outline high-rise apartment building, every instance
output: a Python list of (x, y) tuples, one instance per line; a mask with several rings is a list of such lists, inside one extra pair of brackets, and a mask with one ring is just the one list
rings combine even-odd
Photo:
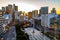
[(0, 33), (3, 33), (5, 30), (4, 24), (6, 23), (7, 25), (8, 21), (8, 20), (2, 17), (4, 16), (2, 15), (2, 13), (3, 15), (2, 10), (0, 10)]
[(2, 13), (5, 14), (6, 10), (6, 8), (4, 7), (2, 7)]
[(2, 10), (0, 10), (0, 35), (2, 33), (3, 29), (2, 24), (3, 20), (2, 19)]

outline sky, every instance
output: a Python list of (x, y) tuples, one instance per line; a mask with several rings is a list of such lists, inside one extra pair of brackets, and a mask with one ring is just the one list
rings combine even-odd
[(26, 12), (34, 10), (38, 10), (42, 7), (48, 6), (49, 8), (49, 12), (53, 9), (51, 8), (56, 8), (58, 14), (59, 12), (60, 14), (60, 0), (0, 0), (0, 10), (2, 6), (5, 6), (9, 4), (16, 4), (18, 6), (18, 10), (21, 11), (26, 11)]

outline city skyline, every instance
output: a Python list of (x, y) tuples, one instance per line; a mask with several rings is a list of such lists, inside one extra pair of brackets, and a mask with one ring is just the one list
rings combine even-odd
[(0, 10), (1, 8), (1, 7), (5, 6), (9, 4), (16, 4), (18, 7), (19, 12), (20, 11), (24, 11), (28, 12), (34, 10), (39, 10), (41, 6), (42, 7), (47, 6), (49, 7), (49, 12), (53, 9), (51, 8), (56, 8), (58, 14), (59, 12), (60, 14), (60, 5), (59, 4), (60, 0), (12, 0), (14, 1), (10, 0), (5, 0), (7, 1), (3, 0), (0, 0)]

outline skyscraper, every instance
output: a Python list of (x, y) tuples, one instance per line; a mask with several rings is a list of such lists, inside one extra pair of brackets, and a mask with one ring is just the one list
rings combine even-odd
[(5, 7), (2, 7), (2, 11), (5, 11)]
[(15, 6), (15, 10), (18, 11), (18, 6)]
[(41, 7), (40, 12), (40, 14), (48, 14), (48, 7)]
[(6, 8), (4, 7), (2, 7), (2, 13), (5, 14), (6, 10)]
[(28, 19), (31, 19), (32, 17), (32, 12), (28, 12)]
[(33, 10), (32, 12), (32, 16), (38, 16), (38, 10)]
[(13, 9), (16, 11), (18, 11), (18, 5), (17, 7), (14, 3), (13, 5)]

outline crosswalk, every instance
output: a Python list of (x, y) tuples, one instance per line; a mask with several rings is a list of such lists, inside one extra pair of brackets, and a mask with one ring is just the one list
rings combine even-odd
[(35, 29), (34, 30), (34, 34), (33, 32), (33, 28), (25, 28), (25, 32), (29, 35), (29, 39), (32, 40), (51, 40), (49, 38), (44, 35), (39, 31)]

